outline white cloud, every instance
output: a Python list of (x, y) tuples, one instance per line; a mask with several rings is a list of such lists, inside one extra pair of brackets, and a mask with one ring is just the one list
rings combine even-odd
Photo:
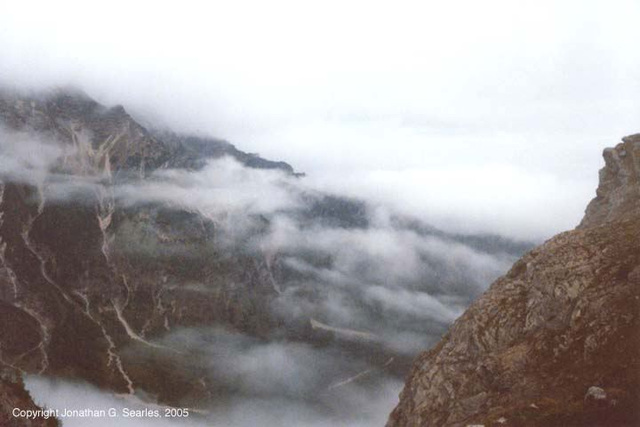
[[(640, 107), (640, 54), (634, 43), (640, 36), (636, 22), (640, 6), (632, 0), (615, 2), (585, 1), (518, 3), (506, 1), (402, 2), (325, 2), (315, 5), (290, 1), (186, 2), (180, 4), (114, 1), (100, 8), (78, 1), (29, 1), (4, 4), (0, 25), (0, 75), (4, 83), (38, 85), (77, 83), (106, 103), (121, 103), (149, 117), (158, 117), (178, 128), (198, 130), (230, 139), (242, 148), (287, 161), (315, 176), (360, 174), (362, 182), (377, 171), (479, 170), (484, 176), (492, 165), (515, 167), (518, 172), (502, 177), (479, 177), (483, 189), (522, 179), (525, 186), (539, 178), (545, 195), (554, 187), (574, 197), (559, 197), (540, 210), (540, 201), (529, 190), (505, 194), (512, 203), (506, 205), (494, 194), (471, 206), (477, 212), (474, 228), (540, 237), (575, 224), (593, 190), (602, 147), (615, 143), (619, 137), (636, 131)], [(426, 200), (413, 211), (423, 217), (431, 212), (426, 203), (441, 211), (453, 211), (465, 223), (461, 189), (442, 178), (441, 191), (454, 199), (422, 195), (423, 185), (400, 174), (396, 199), (408, 206), (417, 197)], [(528, 231), (527, 220), (537, 215), (545, 218)], [(498, 220), (492, 217), (493, 212), (505, 212)], [(367, 183), (371, 194), (377, 186)]]
[[(202, 380), (226, 392), (223, 398), (210, 401), (196, 413), (193, 408), (187, 419), (161, 417), (157, 418), (127, 418), (122, 415), (125, 408), (132, 410), (158, 410), (164, 415), (162, 407), (152, 403), (145, 403), (135, 396), (116, 396), (84, 383), (45, 378), (40, 376), (28, 376), (25, 380), (26, 387), (37, 404), (60, 411), (90, 409), (107, 411), (112, 408), (116, 410), (117, 417), (91, 418), (92, 425), (137, 427), (160, 426), (192, 427), (201, 426), (238, 427), (260, 426), (271, 427), (290, 425), (310, 427), (329, 427), (337, 424), (350, 427), (362, 427), (384, 423), (397, 401), (403, 383), (389, 375), (381, 366), (369, 365), (337, 350), (296, 343), (282, 342), (265, 343), (242, 335), (216, 330), (201, 331), (183, 330), (165, 337), (165, 342), (178, 343), (192, 354), (191, 363), (201, 363)], [(346, 386), (330, 390), (329, 386), (369, 369), (369, 386), (355, 382)], [(64, 427), (86, 426), (87, 418), (63, 418)]]
[(25, 182), (36, 184), (42, 181), (50, 172), (52, 167), (64, 156), (71, 154), (73, 150), (65, 148), (53, 142), (44, 140), (41, 135), (37, 135), (21, 132), (11, 132), (0, 128), (0, 177), (4, 179), (10, 178)]
[(205, 215), (217, 219), (228, 216), (240, 217), (248, 213), (257, 214), (271, 214), (279, 210), (296, 207), (297, 203), (288, 191), (285, 182), (287, 178), (283, 172), (275, 170), (263, 170), (247, 168), (231, 158), (226, 157), (208, 163), (202, 170), (190, 171), (179, 169), (158, 170), (147, 180), (117, 187), (116, 196), (127, 202), (165, 202), (200, 212)]

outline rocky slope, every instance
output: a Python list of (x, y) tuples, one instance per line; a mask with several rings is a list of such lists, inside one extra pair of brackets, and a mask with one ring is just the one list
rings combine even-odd
[(398, 405), (390, 416), (387, 426), (456, 426), (475, 425), (498, 426), (633, 426), (640, 424), (640, 134), (624, 138), (616, 147), (604, 150), (605, 166), (600, 172), (600, 181), (596, 197), (588, 206), (585, 217), (576, 229), (558, 235), (525, 255), (458, 319), (438, 344), (418, 357), (407, 380)]
[[(216, 230), (213, 222), (190, 210), (153, 203), (133, 207), (118, 205), (112, 191), (114, 185), (143, 179), (155, 170), (170, 167), (177, 160), (183, 168), (197, 162), (196, 153), (184, 144), (170, 144), (157, 139), (132, 119), (122, 107), (106, 108), (81, 93), (61, 91), (35, 97), (5, 93), (0, 99), (0, 117), (5, 128), (14, 135), (26, 132), (25, 143), (31, 138), (57, 141), (70, 149), (52, 166), (54, 173), (41, 177), (38, 170), (30, 170), (25, 178), (6, 176), (0, 186), (0, 274), (1, 360), (6, 365), (22, 371), (79, 378), (122, 393), (132, 392), (136, 384), (136, 366), (129, 368), (117, 350), (129, 343), (139, 347), (154, 347), (145, 337), (169, 330), (176, 324), (186, 326), (218, 322), (259, 334), (269, 328), (269, 318), (261, 308), (274, 290), (264, 263), (255, 263), (255, 256), (244, 253), (219, 255), (210, 245)], [(68, 188), (70, 177), (79, 188), (69, 201), (56, 197), (57, 178)], [(189, 390), (181, 389), (182, 381), (177, 381), (170, 388), (155, 386), (165, 402)], [(204, 294), (171, 284), (193, 282), (212, 283), (216, 291)], [(160, 253), (176, 253), (171, 257), (148, 257), (135, 249), (141, 245), (152, 245)], [(205, 265), (215, 258), (215, 266)], [(221, 151), (231, 147), (224, 142)]]
[(31, 397), (24, 387), (20, 374), (16, 370), (0, 365), (0, 425), (4, 427), (58, 427), (60, 424), (54, 415), (26, 417), (25, 416), (15, 417), (12, 415), (14, 410), (33, 411), (32, 413), (41, 410), (33, 401)]

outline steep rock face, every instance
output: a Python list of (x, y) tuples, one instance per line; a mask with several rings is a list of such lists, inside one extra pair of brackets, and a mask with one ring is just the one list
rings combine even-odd
[(0, 365), (0, 425), (6, 427), (57, 427), (60, 425), (54, 415), (31, 417), (31, 418), (23, 416), (17, 417), (12, 416), (13, 411), (17, 409), (26, 411), (29, 410), (34, 412), (43, 409), (36, 406), (28, 392), (24, 388), (22, 380), (18, 372), (13, 369)]
[[(40, 373), (81, 379), (123, 393), (132, 393), (135, 388), (142, 387), (156, 394), (161, 401), (177, 403), (180, 397), (189, 393), (194, 379), (185, 377), (170, 384), (154, 384), (149, 378), (149, 371), (170, 377), (172, 350), (154, 345), (148, 340), (175, 327), (219, 324), (261, 337), (270, 330), (272, 322), (266, 308), (274, 294), (270, 268), (260, 253), (222, 251), (213, 244), (216, 227), (210, 219), (182, 207), (153, 203), (132, 207), (119, 203), (111, 192), (115, 183), (136, 182), (158, 169), (175, 166), (198, 167), (202, 154), (179, 142), (173, 143), (158, 139), (132, 119), (122, 107), (105, 108), (80, 92), (56, 91), (45, 95), (31, 96), (0, 92), (0, 122), (5, 130), (35, 138), (55, 140), (68, 149), (52, 167), (55, 173), (47, 179), (36, 173), (19, 180), (3, 176), (0, 188), (0, 362), (19, 372)], [(126, 347), (132, 349), (149, 347), (158, 350), (157, 370), (152, 363), (145, 368), (121, 351)], [(80, 195), (70, 202), (55, 198), (56, 178), (71, 177), (78, 184)], [(139, 247), (151, 245), (159, 256), (149, 258)], [(210, 290), (204, 293), (187, 286), (196, 281)], [(272, 162), (263, 160), (267, 167), (275, 167)]]
[(122, 106), (107, 108), (77, 89), (69, 88), (52, 90), (48, 92), (28, 94), (0, 88), (0, 124), (8, 129), (31, 132), (40, 136), (66, 142), (78, 150), (78, 159), (91, 159), (94, 163), (76, 165), (75, 173), (95, 172), (96, 168), (106, 168), (115, 173), (142, 176), (159, 168), (176, 167), (196, 169), (203, 166), (207, 159), (229, 156), (248, 167), (260, 169), (278, 169), (290, 174), (296, 174), (288, 163), (265, 160), (258, 155), (243, 152), (224, 140), (177, 134), (169, 131), (149, 130), (142, 126), (129, 115)]
[(92, 168), (106, 168), (116, 172), (121, 170), (143, 175), (146, 169), (153, 170), (167, 161), (171, 154), (170, 148), (150, 135), (148, 131), (134, 121), (121, 106), (106, 108), (81, 92), (73, 90), (57, 90), (49, 93), (30, 96), (10, 91), (0, 90), (0, 117), (4, 126), (12, 130), (33, 132), (48, 138), (66, 142), (78, 150), (77, 160), (92, 160), (90, 164), (76, 164), (75, 173), (90, 173)]
[(178, 134), (165, 130), (151, 130), (152, 134), (163, 141), (171, 147), (175, 147), (174, 153), (172, 154), (170, 163), (172, 167), (196, 168), (203, 166), (207, 159), (218, 158), (225, 156), (230, 156), (247, 167), (259, 169), (272, 169), (281, 170), (291, 175), (300, 176), (305, 174), (295, 173), (293, 167), (287, 163), (282, 161), (273, 161), (267, 160), (254, 153), (246, 153), (236, 148), (235, 146), (224, 140), (200, 137), (191, 135), (187, 136)]
[(387, 426), (462, 426), (471, 424), (527, 426), (573, 425), (612, 426), (640, 425), (640, 209), (640, 187), (638, 179), (640, 168), (640, 135), (623, 138), (623, 143), (604, 152), (606, 165), (600, 172), (600, 182), (596, 197), (589, 205), (584, 219), (577, 229), (556, 236), (523, 257), (458, 319), (438, 344), (415, 361), (397, 406), (389, 418)]
[(583, 228), (617, 220), (621, 218), (637, 217), (640, 212), (640, 133), (623, 138), (620, 144), (613, 148), (608, 148), (604, 150), (605, 167), (600, 170), (599, 183), (595, 198), (588, 205), (585, 216), (578, 228)]

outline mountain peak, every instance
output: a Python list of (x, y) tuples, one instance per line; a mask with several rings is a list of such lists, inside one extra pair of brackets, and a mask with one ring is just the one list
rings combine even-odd
[(636, 217), (640, 214), (640, 133), (622, 138), (622, 142), (613, 147), (606, 148), (603, 153), (605, 165), (599, 172), (599, 184), (596, 192), (596, 196), (589, 204), (579, 228), (593, 227), (623, 218)]
[(83, 145), (82, 153), (101, 154), (103, 159), (92, 158), (90, 163), (104, 165), (107, 156), (111, 172), (137, 173), (142, 176), (162, 167), (201, 168), (211, 159), (227, 156), (250, 168), (280, 170), (289, 175), (299, 176), (288, 163), (281, 161), (271, 161), (242, 151), (226, 141), (209, 137), (199, 137), (146, 128), (128, 113), (122, 105), (108, 107), (97, 102), (82, 90), (72, 87), (61, 87), (39, 92), (29, 92), (0, 88), (0, 125), (12, 131), (36, 133), (73, 146)]

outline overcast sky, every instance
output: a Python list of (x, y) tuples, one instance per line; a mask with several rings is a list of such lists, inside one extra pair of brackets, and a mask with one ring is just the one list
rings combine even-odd
[(225, 137), (241, 149), (291, 163), (298, 170), (308, 172), (310, 185), (373, 198), (451, 230), (498, 232), (517, 237), (541, 239), (577, 223), (594, 192), (603, 147), (616, 144), (621, 136), (640, 131), (640, 3), (636, 1), (479, 1), (360, 2), (206, 1), (157, 2), (113, 0), (101, 3), (81, 1), (3, 2), (0, 11), (0, 82), (31, 86), (76, 84), (104, 103), (123, 104), (131, 111), (179, 129)]

